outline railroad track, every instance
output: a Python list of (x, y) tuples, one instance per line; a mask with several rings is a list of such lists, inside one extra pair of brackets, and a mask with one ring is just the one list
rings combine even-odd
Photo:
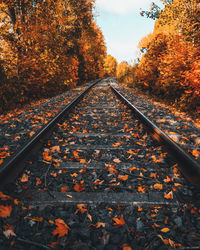
[[(15, 155), (5, 163), (0, 171), (0, 176), (2, 188), (1, 199), (2, 206), (13, 207), (9, 215), (2, 220), (2, 232), (6, 231), (9, 225), (16, 235), (9, 240), (0, 238), (2, 245), (6, 247), (12, 245), (17, 249), (27, 249), (27, 245), (32, 249), (49, 249), (53, 246), (57, 249), (168, 249), (176, 247), (183, 249), (199, 249), (200, 243), (199, 230), (200, 226), (199, 215), (199, 193), (198, 189), (200, 172), (198, 163), (194, 160), (152, 123), (118, 92), (116, 88), (117, 84), (111, 79), (95, 81), (88, 90), (84, 91), (54, 119), (50, 122), (36, 135)], [(187, 180), (179, 173), (178, 166), (181, 171)], [(154, 141), (150, 138), (149, 133), (153, 135)], [(163, 148), (163, 143), (169, 151)], [(168, 151), (174, 156), (169, 155)]]

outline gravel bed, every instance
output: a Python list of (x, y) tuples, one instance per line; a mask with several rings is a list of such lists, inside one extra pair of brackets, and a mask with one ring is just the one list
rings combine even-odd
[(121, 85), (117, 85), (118, 89), (124, 94), (126, 98), (130, 101), (142, 112), (161, 129), (172, 139), (176, 142), (183, 148), (185, 149), (197, 159), (200, 161), (200, 119), (192, 119), (190, 116), (171, 107), (155, 101), (147, 97), (137, 93), (133, 88), (129, 88)]
[(0, 115), (0, 165), (29, 139), (45, 124), (50, 120), (70, 102), (74, 98), (89, 85), (87, 84), (82, 86), (66, 92), (65, 93), (47, 100), (35, 102), (24, 109), (22, 109), (10, 112), (5, 115)]

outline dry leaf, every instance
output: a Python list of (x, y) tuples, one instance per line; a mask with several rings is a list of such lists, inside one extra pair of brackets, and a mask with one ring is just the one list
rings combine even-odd
[(167, 194), (168, 193), (164, 193), (164, 198), (169, 199), (171, 199), (172, 201), (173, 197), (173, 192), (171, 191)]
[(43, 160), (49, 162), (52, 160), (52, 156), (50, 156), (48, 152), (43, 152)]
[(67, 192), (68, 191), (68, 187), (66, 186), (62, 187), (61, 188), (61, 192)]
[(89, 205), (85, 204), (77, 204), (77, 211), (76, 209), (75, 214), (77, 214), (79, 212), (83, 213), (87, 212), (87, 206)]
[(86, 159), (80, 159), (80, 163), (86, 163)]
[(21, 182), (23, 183), (28, 182), (29, 176), (28, 175), (24, 173), (20, 179)]
[(8, 200), (12, 199), (10, 196), (6, 195), (2, 192), (0, 192), (0, 199), (3, 200)]
[(8, 230), (3, 231), (3, 233), (8, 240), (10, 237), (10, 236), (14, 236), (15, 238), (16, 235), (12, 229), (8, 229)]
[(58, 239), (59, 238), (63, 236), (68, 234), (69, 228), (69, 226), (61, 219), (59, 218), (55, 220), (55, 223), (57, 227), (56, 228), (52, 233), (54, 236), (57, 235), (58, 235)]
[(199, 152), (197, 149), (193, 149), (195, 150), (192, 150), (193, 157), (194, 155), (197, 159), (198, 158), (200, 154), (200, 150)]
[(143, 193), (145, 193), (147, 189), (145, 188), (147, 187), (139, 186), (138, 187), (138, 192)]
[(124, 244), (119, 247), (123, 249), (121, 250), (132, 250), (131, 246), (127, 244)]
[(101, 222), (97, 222), (94, 226), (97, 228), (104, 227), (105, 229), (106, 223)]
[(162, 230), (160, 231), (165, 233), (170, 231), (170, 229), (168, 228), (167, 228), (160, 229)]
[(76, 183), (73, 189), (75, 190), (73, 191), (80, 192), (85, 190), (85, 188), (83, 184), (82, 184)]
[(41, 179), (38, 177), (36, 177), (36, 186), (43, 184), (42, 183)]
[(56, 152), (60, 153), (60, 146), (54, 146), (50, 148), (51, 152), (54, 153)]
[(118, 179), (122, 181), (127, 181), (129, 176), (127, 175), (118, 175)]
[(0, 217), (5, 218), (10, 217), (10, 215), (12, 211), (12, 206), (8, 206), (0, 205)]
[(155, 184), (154, 185), (154, 189), (162, 190), (163, 189), (163, 185), (158, 183), (157, 183)]
[(113, 162), (118, 163), (122, 162), (117, 158), (116, 157), (113, 161)]
[(120, 216), (120, 219), (116, 218), (113, 218), (113, 219), (115, 222), (113, 225), (120, 227), (125, 225), (125, 222), (123, 216)]
[(89, 214), (87, 214), (87, 216), (92, 223), (92, 216)]

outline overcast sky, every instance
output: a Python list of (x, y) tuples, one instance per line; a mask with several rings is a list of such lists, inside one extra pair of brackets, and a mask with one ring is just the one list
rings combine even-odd
[(140, 9), (145, 10), (149, 10), (152, 1), (161, 6), (160, 0), (96, 0), (96, 11), (95, 9), (96, 20), (104, 35), (106, 44), (108, 49), (108, 53), (114, 56), (119, 62), (123, 61), (127, 61), (132, 64), (138, 56), (138, 51), (137, 47), (139, 42), (141, 38), (152, 32), (154, 25), (154, 21), (140, 16)]

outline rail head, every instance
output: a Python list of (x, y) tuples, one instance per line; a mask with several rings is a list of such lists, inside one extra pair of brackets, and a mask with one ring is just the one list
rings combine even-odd
[(147, 127), (150, 132), (151, 136), (162, 145), (164, 145), (167, 149), (170, 154), (173, 155), (174, 159), (179, 163), (179, 168), (180, 170), (188, 181), (189, 181), (193, 184), (200, 186), (200, 164), (194, 159), (184, 150), (182, 148), (160, 129), (148, 118), (138, 109), (121, 93), (115, 88), (111, 85), (110, 86), (112, 90), (116, 95), (119, 98), (134, 112), (142, 123)]

